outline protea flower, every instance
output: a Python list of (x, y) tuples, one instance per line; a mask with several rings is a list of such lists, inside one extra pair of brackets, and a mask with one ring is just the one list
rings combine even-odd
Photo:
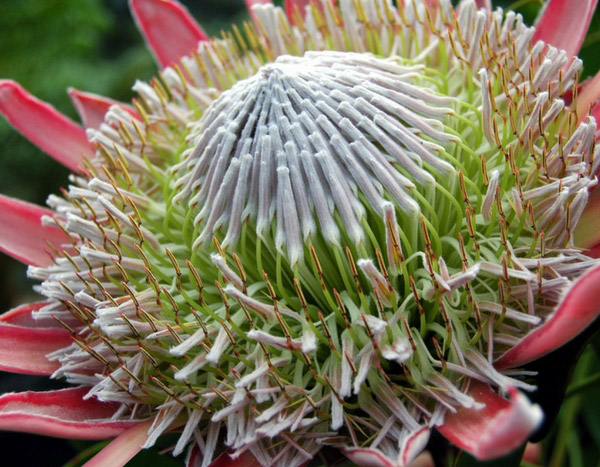
[(464, 0), (454, 9), (448, 0), (389, 2), (385, 0), (286, 1), (284, 10), (266, 1), (246, 0), (253, 20), (211, 41), (178, 2), (131, 0), (133, 15), (163, 70), (154, 81), (133, 85), (138, 94), (130, 106), (76, 90), (70, 93), (86, 127), (85, 131), (10, 81), (0, 82), (0, 110), (20, 132), (74, 172), (68, 190), (48, 198), (49, 209), (2, 197), (0, 244), (3, 251), (27, 264), (44, 300), (2, 314), (0, 363), (4, 370), (65, 378), (74, 388), (46, 393), (7, 394), (0, 398), (0, 427), (64, 437), (97, 439), (118, 436), (88, 465), (120, 465), (169, 431), (180, 433), (172, 454), (187, 453), (187, 465), (209, 465), (220, 452), (270, 465), (302, 465), (324, 446), (333, 445), (358, 465), (406, 465), (424, 449), (432, 429), (481, 460), (497, 458), (522, 445), (539, 426), (544, 414), (525, 394), (535, 390), (535, 375), (521, 367), (572, 340), (598, 315), (600, 268), (593, 254), (600, 229), (594, 213), (600, 151), (595, 117), (599, 116), (600, 77), (580, 84), (578, 52), (597, 1), (549, 1), (534, 28), (525, 25), (518, 14), (491, 9), (489, 2)]

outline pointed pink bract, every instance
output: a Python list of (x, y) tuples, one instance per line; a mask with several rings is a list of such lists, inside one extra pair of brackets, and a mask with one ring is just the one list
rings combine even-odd
[(468, 392), (477, 402), (485, 404), (484, 409), (475, 409), (459, 408), (456, 413), (447, 412), (443, 424), (436, 428), (443, 436), (458, 447), (468, 452), (479, 460), (492, 460), (508, 454), (523, 444), (541, 423), (543, 416), (541, 409), (536, 405), (532, 405), (525, 396), (513, 388), (509, 389), (510, 399), (505, 399), (492, 390), (488, 385), (478, 382), (472, 382)]
[(541, 40), (560, 49), (564, 49), (570, 57), (575, 56), (578, 54), (588, 30), (598, 0), (549, 0), (545, 5), (535, 25), (536, 29), (533, 38), (533, 42)]
[(104, 116), (111, 106), (118, 105), (129, 112), (133, 118), (140, 119), (136, 111), (131, 107), (123, 103), (96, 94), (84, 92), (71, 88), (68, 92), (77, 111), (86, 127), (97, 129), (104, 120)]
[(18, 83), (10, 80), (0, 80), (0, 112), (17, 131), (42, 150), (62, 164), (74, 172), (81, 172), (83, 166), (82, 161), (84, 157), (92, 157), (95, 152), (94, 146), (88, 140), (84, 129), (60, 113), (50, 105), (36, 98), (23, 89)]
[(110, 421), (111, 416), (117, 408), (114, 404), (104, 404), (94, 398), (83, 400), (83, 396), (88, 392), (88, 388), (71, 388), (61, 390), (42, 392), (9, 393), (0, 397), (0, 430), (17, 431), (71, 439), (104, 439), (116, 436), (140, 423), (136, 420), (126, 421)]
[(577, 280), (563, 298), (554, 312), (548, 317), (546, 321), (531, 332), (518, 343), (499, 358), (494, 364), (497, 369), (510, 368), (523, 365), (539, 358), (557, 349), (571, 340), (581, 332), (600, 315), (600, 265), (590, 270)]
[(53, 262), (47, 252), (48, 248), (47, 241), (60, 250), (62, 244), (71, 242), (68, 237), (62, 230), (52, 227), (42, 226), (41, 219), (44, 215), (52, 216), (54, 212), (33, 204), (0, 195), (0, 250), (23, 263), (36, 266), (47, 266)]
[(197, 49), (199, 42), (207, 40), (207, 36), (200, 26), (189, 13), (185, 7), (178, 2), (169, 0), (130, 0), (130, 7), (137, 25), (160, 66), (164, 68), (174, 63), (184, 56), (189, 55)]

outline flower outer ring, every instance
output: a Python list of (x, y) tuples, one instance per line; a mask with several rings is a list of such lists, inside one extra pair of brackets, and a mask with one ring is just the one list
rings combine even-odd
[[(373, 441), (392, 458), (402, 433), (441, 423), (444, 412), (478, 406), (466, 390), (472, 377), (502, 388), (534, 389), (531, 383), (496, 371), (490, 363), (543, 320), (573, 279), (596, 263), (573, 246), (572, 233), (586, 203), (598, 161), (592, 117), (580, 122), (561, 96), (575, 85), (581, 62), (543, 43), (531, 44), (532, 31), (513, 13), (477, 11), (473, 2), (464, 2), (456, 13), (446, 1), (432, 9), (412, 7), (379, 10), (374, 1), (369, 8), (313, 9), (302, 23), (291, 24), (280, 9), (267, 5), (254, 8), (258, 25), (200, 45), (196, 53), (164, 71), (149, 84), (135, 83), (137, 118), (115, 105), (99, 129), (87, 131), (98, 149), (86, 176), (76, 177), (65, 198), (49, 197), (56, 216), (45, 221), (60, 226), (72, 238), (72, 251), (56, 251), (53, 266), (29, 269), (30, 276), (42, 280), (40, 291), (54, 302), (37, 312), (38, 317), (53, 315), (75, 334), (74, 344), (49, 356), (62, 364), (54, 376), (92, 388), (87, 396), (122, 404), (115, 417), (156, 415), (147, 447), (179, 417), (187, 420), (174, 454), (182, 452), (196, 429), (213, 450), (222, 424), (228, 427), (224, 442), (236, 451), (250, 448), (260, 462), (300, 464), (326, 443), (370, 445)], [(288, 452), (278, 441), (293, 439), (295, 448)]]

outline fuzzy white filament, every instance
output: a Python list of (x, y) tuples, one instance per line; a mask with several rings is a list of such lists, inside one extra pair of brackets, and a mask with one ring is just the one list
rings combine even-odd
[[(340, 244), (340, 227), (355, 245), (363, 240), (364, 208), (358, 197), (363, 194), (383, 219), (387, 196), (391, 197), (402, 211), (413, 214), (420, 210), (411, 193), (415, 183), (432, 187), (436, 181), (424, 164), (442, 175), (454, 174), (454, 167), (442, 157), (443, 145), (457, 139), (444, 130), (443, 120), (454, 112), (450, 107), (452, 99), (438, 95), (418, 82), (419, 66), (406, 66), (396, 59), (380, 60), (368, 54), (325, 52), (307, 52), (303, 57), (281, 56), (276, 61), (261, 68), (257, 74), (226, 91), (208, 110), (190, 136), (193, 147), (182, 166), (186, 173), (179, 182), (181, 189), (174, 200), (189, 199), (190, 205), (203, 205), (194, 222), (202, 229), (194, 247), (205, 244), (219, 227), (228, 226), (223, 247), (234, 246), (240, 236), (241, 224), (247, 218), (255, 219), (258, 236), (264, 236), (276, 216), (276, 246), (281, 251), (286, 250), (290, 263), (295, 264), (302, 254), (302, 242), (315, 232), (315, 219), (319, 223), (325, 239), (334, 244)], [(342, 225), (337, 224), (335, 212), (339, 214)], [(399, 168), (410, 176), (403, 176)]]

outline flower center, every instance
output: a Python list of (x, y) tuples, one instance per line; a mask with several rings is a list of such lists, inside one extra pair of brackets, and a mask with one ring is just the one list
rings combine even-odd
[(423, 86), (423, 66), (403, 65), (400, 59), (379, 59), (367, 54), (331, 52), (309, 52), (303, 57), (281, 56), (273, 63), (266, 65), (253, 77), (238, 83), (215, 101), (191, 136), (196, 144), (188, 158), (178, 199), (194, 195), (191, 203), (202, 207), (194, 223), (203, 227), (196, 244), (206, 243), (216, 230), (228, 224), (223, 246), (236, 246), (241, 226), (249, 216), (256, 219), (256, 234), (263, 239), (276, 216), (276, 247), (287, 249), (288, 259), (293, 266), (303, 254), (303, 243), (316, 234), (318, 221), (320, 232), (327, 242), (339, 246), (342, 235), (356, 246), (366, 240), (363, 228), (367, 209), (384, 218), (384, 209), (394, 203), (405, 215), (414, 216), (420, 209), (411, 192), (416, 188), (411, 179), (422, 186), (432, 188), (436, 182), (430, 172), (452, 177), (456, 171), (440, 154), (445, 149), (440, 145), (458, 139), (445, 131), (442, 120), (455, 111), (445, 106), (453, 101)]

